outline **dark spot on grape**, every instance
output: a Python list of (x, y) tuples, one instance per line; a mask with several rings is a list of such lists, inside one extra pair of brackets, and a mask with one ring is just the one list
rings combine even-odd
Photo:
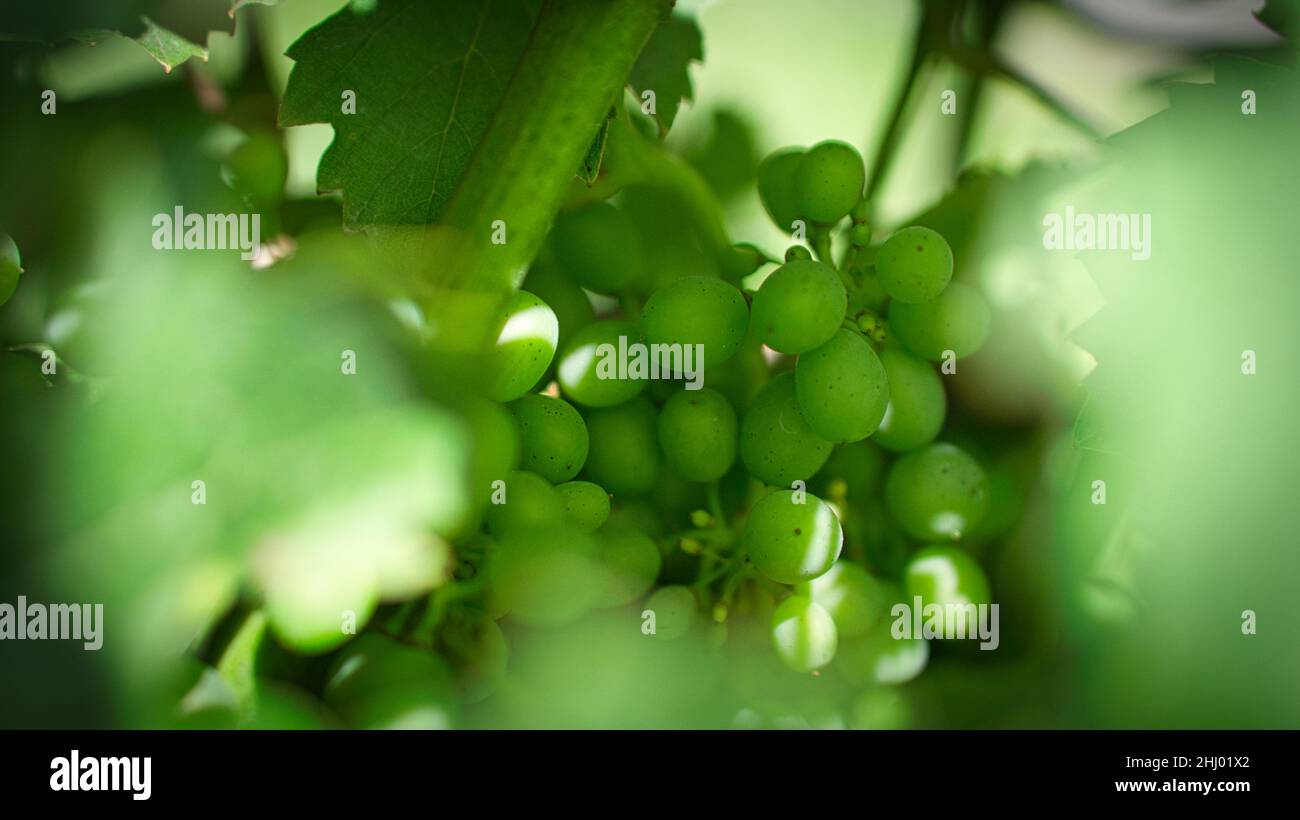
[(794, 534), (796, 535), (800, 535), (803, 533), (802, 532), (801, 528), (795, 528), (794, 530)]

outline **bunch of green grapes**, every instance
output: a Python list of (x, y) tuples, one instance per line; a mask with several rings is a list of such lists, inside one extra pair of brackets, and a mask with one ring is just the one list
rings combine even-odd
[(752, 688), (755, 676), (783, 687), (794, 677), (829, 676), (861, 703), (851, 711), (873, 715), (882, 708), (880, 690), (921, 674), (932, 653), (927, 641), (891, 630), (897, 603), (989, 603), (991, 586), (968, 543), (990, 506), (990, 485), (980, 461), (948, 439), (947, 366), (977, 352), (988, 334), (990, 313), (976, 289), (954, 280), (954, 256), (943, 236), (925, 226), (904, 227), (874, 246), (867, 220), (862, 159), (852, 147), (835, 141), (773, 153), (758, 169), (758, 193), (771, 218), (795, 240), (780, 264), (749, 244), (722, 249), (715, 275), (683, 275), (652, 288), (636, 222), (615, 203), (590, 204), (560, 215), (534, 267), (500, 313), (494, 346), (481, 358), (480, 397), (466, 399), (465, 424), (474, 445), (465, 478), (473, 508), (458, 531), (444, 534), (453, 553), (448, 580), (425, 598), (388, 605), (330, 661), (324, 698), (346, 722), (357, 726), (440, 725), (471, 704), (490, 701), (510, 675), (513, 640), (538, 630), (560, 630), (602, 612), (624, 619), (629, 641), (701, 643), (733, 657), (741, 700), (770, 706), (775, 695)]

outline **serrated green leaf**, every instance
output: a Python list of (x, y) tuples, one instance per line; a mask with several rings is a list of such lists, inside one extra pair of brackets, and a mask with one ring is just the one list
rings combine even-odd
[(702, 38), (698, 26), (693, 18), (675, 14), (663, 22), (652, 35), (634, 66), (628, 81), (639, 97), (645, 92), (653, 90), (655, 97), (655, 115), (661, 134), (666, 134), (673, 124), (682, 100), (693, 100), (693, 88), (688, 71), (691, 61), (703, 61)]
[(194, 56), (206, 62), (208, 55), (206, 49), (166, 29), (160, 27), (150, 19), (145, 18), (146, 31), (135, 39), (168, 73), (175, 67)]
[[(335, 127), (335, 138), (318, 168), (318, 189), (343, 193), (346, 226), (356, 228), (380, 225), (420, 225), (434, 222), (449, 198), (487, 128), (527, 42), (538, 7), (534, 0), (476, 0), (455, 4), (429, 3), (416, 0), (385, 0), (365, 14), (345, 7), (291, 45), (287, 55), (295, 61), (280, 112), (281, 125), (328, 123)], [(343, 95), (355, 93), (355, 114), (343, 114)]]
[(206, 45), (210, 31), (233, 33), (235, 12), (241, 7), (253, 4), (274, 5), (278, 0), (194, 0), (181, 4), (157, 0), (122, 0), (106, 3), (89, 0), (75, 0), (69, 3), (13, 4), (0, 12), (0, 40), (18, 40), (53, 44), (70, 39), (92, 44), (113, 36), (120, 36), (137, 42), (168, 72), (192, 57), (207, 60)]

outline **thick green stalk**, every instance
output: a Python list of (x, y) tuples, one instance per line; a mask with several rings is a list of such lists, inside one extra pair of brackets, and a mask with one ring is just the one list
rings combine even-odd
[(491, 340), (492, 320), (537, 253), (593, 137), (652, 31), (671, 8), (671, 0), (546, 0), (529, 43), (493, 121), (424, 250), (418, 294), (433, 329), (435, 347), (444, 350), (473, 350)]

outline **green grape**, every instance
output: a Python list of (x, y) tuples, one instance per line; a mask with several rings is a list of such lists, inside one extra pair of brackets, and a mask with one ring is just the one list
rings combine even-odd
[(633, 285), (645, 274), (645, 257), (635, 225), (624, 212), (610, 204), (601, 202), (563, 213), (557, 217), (549, 237), (549, 247), (556, 262), (572, 280), (582, 287), (598, 293), (616, 295)]
[(861, 565), (845, 560), (836, 562), (826, 573), (797, 586), (795, 591), (823, 607), (835, 621), (837, 632), (841, 637), (850, 638), (861, 636), (888, 616), (889, 607), (899, 599), (898, 591), (887, 583), (876, 579)]
[(945, 608), (945, 627), (947, 635), (952, 635), (958, 615), (957, 608), (971, 604), (978, 605), (991, 603), (989, 582), (976, 560), (967, 552), (956, 546), (930, 545), (919, 549), (905, 566), (904, 581), (910, 607), (918, 597), (923, 608), (934, 603)]
[(851, 442), (863, 439), (875, 431), (884, 415), (889, 397), (889, 384), (885, 370), (876, 354), (862, 336), (842, 327), (823, 345), (798, 357), (795, 370), (796, 392), (803, 416), (809, 427), (822, 438), (835, 443)]
[(725, 250), (721, 262), (723, 275), (728, 282), (738, 283), (745, 277), (753, 273), (767, 261), (766, 255), (751, 243), (737, 243)]
[(875, 493), (884, 474), (885, 456), (871, 438), (853, 443), (836, 446), (823, 467), (816, 475), (813, 486), (817, 492), (829, 496), (831, 484), (843, 481), (843, 492), (846, 499), (853, 500), (865, 499)]
[(767, 382), (770, 376), (767, 364), (762, 352), (763, 348), (755, 339), (744, 342), (738, 353), (725, 363), (705, 371), (704, 381), (713, 389), (724, 395), (738, 413), (743, 413), (750, 405), (757, 394)]
[(13, 239), (8, 234), (0, 233), (0, 305), (5, 304), (17, 289), (19, 278), (23, 271), (19, 251)]
[(469, 435), (467, 480), (470, 488), (469, 496), (470, 502), (462, 519), (451, 531), (438, 533), (456, 541), (476, 532), (483, 523), (483, 516), (492, 494), (492, 483), (518, 468), (520, 457), (520, 437), (518, 428), (511, 414), (503, 406), (474, 396), (461, 413)]
[(584, 532), (593, 532), (601, 527), (609, 518), (611, 507), (609, 495), (602, 487), (587, 481), (571, 481), (558, 485), (555, 489), (560, 493), (564, 506), (563, 510), (565, 523)]
[(918, 304), (892, 303), (889, 310), (890, 328), (899, 341), (912, 352), (924, 358), (937, 361), (949, 350), (957, 357), (969, 356), (978, 351), (988, 339), (992, 319), (989, 307), (977, 290), (954, 280), (935, 300)]
[(570, 405), (562, 400), (539, 394), (527, 394), (508, 405), (519, 425), (522, 455), (521, 464), (523, 469), (534, 472), (553, 484), (557, 484), (570, 480), (579, 472), (586, 460), (589, 446), (587, 429), (581, 415)]
[(844, 142), (831, 140), (819, 143), (807, 151), (800, 160), (794, 175), (796, 193), (802, 214), (816, 223), (833, 224), (848, 214), (861, 199), (865, 178), (865, 171), (862, 159), (856, 149)]
[(811, 251), (806, 247), (802, 245), (793, 245), (786, 249), (784, 256), (784, 262), (791, 262), (797, 260), (812, 260)]
[(526, 291), (517, 291), (511, 298), (495, 346), (489, 355), (489, 373), (487, 393), (493, 400), (504, 403), (520, 397), (534, 386), (546, 371), (555, 355), (558, 341), (558, 322), (554, 313), (540, 298)]
[(506, 676), (509, 657), (509, 646), (501, 627), (486, 613), (474, 607), (453, 605), (446, 613), (438, 631), (437, 646), (439, 653), (452, 664), (454, 677), (463, 703), (477, 703), (489, 697), (499, 686)]
[[(654, 628), (653, 637), (663, 640), (675, 640), (689, 632), (695, 624), (698, 614), (698, 603), (694, 594), (688, 586), (662, 586), (652, 594), (643, 606), (643, 612), (654, 613)], [(646, 617), (643, 613), (642, 620), (646, 623)]]
[(899, 230), (883, 243), (876, 256), (877, 273), (882, 287), (896, 302), (913, 304), (927, 302), (936, 298), (949, 284), (953, 271), (953, 254), (947, 242), (938, 232), (926, 227), (914, 226)]
[(870, 245), (872, 234), (872, 230), (868, 225), (862, 224), (854, 224), (850, 230), (849, 235), (851, 244), (856, 248), (864, 248)]
[(793, 232), (793, 222), (801, 217), (796, 189), (795, 176), (804, 153), (803, 148), (785, 148), (768, 155), (757, 167), (757, 185), (760, 198), (769, 216), (780, 230), (786, 233)]
[(551, 307), (557, 318), (558, 326), (558, 347), (562, 348), (577, 330), (591, 323), (594, 318), (594, 311), (589, 297), (579, 286), (563, 274), (549, 252), (544, 251), (531, 266), (521, 288), (536, 295)]
[(662, 565), (662, 559), (658, 546), (650, 537), (641, 531), (621, 528), (603, 530), (598, 536), (599, 542), (598, 555), (605, 577), (597, 592), (596, 601), (597, 606), (606, 607), (621, 606), (639, 598), (649, 590), (658, 576)]
[(513, 471), (505, 479), (505, 486), (499, 490), (493, 489), (493, 503), (488, 507), (486, 522), (488, 531), (497, 536), (504, 536), (511, 533), (560, 526), (563, 519), (563, 503), (557, 491), (544, 479), (535, 473), (523, 471)]
[(825, 609), (802, 595), (794, 595), (781, 602), (772, 614), (771, 625), (773, 642), (780, 659), (793, 670), (800, 672), (812, 672), (825, 666), (833, 660), (837, 649), (838, 639), (835, 622)]
[(805, 421), (796, 396), (795, 376), (791, 373), (783, 373), (772, 378), (754, 399), (742, 422), (740, 441), (740, 455), (747, 470), (755, 478), (772, 486), (787, 487), (795, 480), (807, 480), (823, 466), (831, 452), (833, 445), (813, 432)]
[(907, 454), (894, 463), (886, 480), (885, 496), (890, 512), (907, 534), (920, 540), (957, 539), (979, 523), (985, 513), (988, 502), (988, 483), (983, 470), (973, 458), (955, 446), (945, 443), (937, 443)]
[(593, 410), (588, 413), (587, 420), (590, 448), (583, 476), (614, 494), (634, 494), (646, 492), (653, 486), (661, 462), (657, 443), (656, 410), (650, 402), (642, 397), (617, 406)]
[(874, 439), (881, 447), (896, 452), (913, 450), (930, 443), (938, 434), (946, 416), (947, 400), (941, 378), (929, 363), (896, 349), (886, 349), (879, 356), (888, 377), (889, 389), (889, 404)]
[(562, 527), (513, 531), (498, 542), (494, 561), (490, 565), (491, 590), (494, 597), (493, 608), (525, 623), (540, 626), (554, 626), (575, 621), (594, 608), (605, 577), (597, 557), (597, 543), (593, 535)]
[(903, 690), (892, 688), (870, 688), (859, 695), (852, 704), (850, 716), (850, 727), (859, 730), (898, 730), (908, 728), (913, 719), (913, 709)]
[[(650, 296), (642, 311), (641, 328), (647, 344), (701, 345), (704, 367), (716, 366), (728, 360), (739, 350), (748, 330), (749, 311), (743, 294), (732, 285), (720, 279), (705, 277), (682, 277)], [(699, 359), (693, 359), (698, 367)]]
[(607, 407), (625, 402), (640, 394), (647, 384), (645, 379), (632, 378), (630, 370), (623, 379), (616, 366), (621, 355), (620, 350), (638, 342), (640, 338), (640, 332), (636, 325), (622, 320), (605, 320), (596, 322), (577, 331), (560, 353), (557, 369), (558, 382), (565, 394), (575, 402), (590, 407)]
[(727, 399), (712, 389), (705, 388), (698, 390), (679, 390), (661, 409), (658, 421), (658, 439), (666, 461), (679, 476), (688, 481), (704, 482), (717, 480), (728, 471), (735, 459), (737, 443), (737, 422), (735, 413)]
[(811, 494), (801, 493), (803, 503), (796, 503), (796, 494), (789, 490), (778, 490), (760, 499), (752, 508), (743, 535), (743, 542), (755, 567), (768, 578), (783, 584), (796, 584), (813, 579), (827, 572), (839, 556), (843, 542), (843, 533), (839, 520), (829, 505)]
[(832, 337), (844, 319), (847, 301), (844, 285), (835, 270), (823, 263), (808, 259), (788, 262), (776, 270), (764, 281), (753, 299), (751, 318), (757, 337), (771, 348), (783, 353), (798, 354), (820, 346)]
[(288, 158), (280, 133), (268, 130), (255, 130), (229, 154), (222, 167), (222, 178), (233, 190), (255, 207), (267, 208), (282, 200), (288, 169)]
[(440, 659), (431, 652), (412, 647), (376, 633), (364, 633), (353, 640), (339, 653), (327, 673), (323, 693), (324, 702), (355, 728), (374, 729), (449, 729), (454, 721), (456, 697), (451, 674)]
[(913, 679), (923, 671), (929, 660), (930, 650), (928, 642), (922, 638), (893, 638), (892, 622), (887, 620), (876, 624), (864, 635), (841, 643), (834, 662), (834, 667), (852, 685), (859, 686), (901, 684)]

